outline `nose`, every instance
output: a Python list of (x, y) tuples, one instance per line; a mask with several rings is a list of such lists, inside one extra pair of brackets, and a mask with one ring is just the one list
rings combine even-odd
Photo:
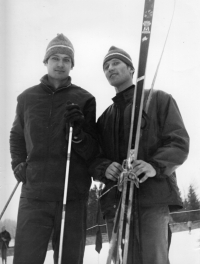
[(61, 59), (59, 59), (58, 64), (59, 67), (62, 67), (63, 65), (63, 60)]
[(113, 65), (111, 64), (109, 64), (108, 69), (109, 72), (113, 70)]

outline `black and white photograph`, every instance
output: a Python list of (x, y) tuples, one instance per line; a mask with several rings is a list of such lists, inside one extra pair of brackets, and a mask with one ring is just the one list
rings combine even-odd
[(199, 119), (200, 109), (200, 4), (199, 0), (47, 0), (0, 0), (0, 171), (0, 263), (7, 264), (200, 264), (200, 123)]

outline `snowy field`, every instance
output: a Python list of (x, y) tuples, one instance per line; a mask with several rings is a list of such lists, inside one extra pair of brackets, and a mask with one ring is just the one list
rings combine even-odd
[[(173, 233), (172, 241), (170, 249), (170, 264), (200, 264), (200, 229), (196, 229), (192, 230), (191, 235), (187, 231), (183, 232)], [(84, 264), (105, 264), (106, 262), (107, 255), (109, 246), (108, 243), (104, 243), (100, 255), (95, 251), (95, 245), (87, 246), (86, 247), (84, 259)], [(45, 262), (45, 264), (53, 264), (53, 253), (52, 251), (48, 251)], [(7, 264), (12, 264), (13, 257), (8, 257), (7, 262)]]

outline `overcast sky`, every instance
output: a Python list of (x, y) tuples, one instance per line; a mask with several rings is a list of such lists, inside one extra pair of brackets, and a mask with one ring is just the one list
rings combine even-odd
[[(10, 165), (9, 142), (9, 133), (15, 115), (16, 101), (17, 95), (27, 88), (39, 83), (40, 78), (46, 73), (46, 69), (42, 62), (47, 45), (58, 33), (62, 33), (70, 39), (75, 49), (75, 66), (71, 73), (72, 82), (86, 89), (96, 97), (97, 105), (97, 117), (112, 103), (111, 99), (115, 94), (114, 88), (108, 84), (102, 69), (102, 61), (109, 48), (114, 45), (127, 51), (131, 56), (137, 72), (141, 30), (144, 5), (144, 0), (40, 0), (1, 0), (1, 6), (0, 15), (1, 19), (0, 30), (1, 34), (0, 43), (0, 85), (1, 89), (0, 114), (0, 157), (1, 167), (0, 190), (1, 194), (0, 201), (0, 211), (16, 183)], [(177, 171), (177, 177), (179, 186), (184, 196), (190, 183), (198, 187), (197, 191), (200, 196), (200, 160), (200, 123), (199, 119), (200, 111), (200, 91), (200, 28), (200, 0), (176, 0), (174, 17), (167, 43), (154, 88), (160, 89), (173, 95), (178, 104), (186, 127), (191, 138), (190, 153), (188, 160)], [(155, 4), (146, 78), (145, 88), (150, 88), (164, 43), (174, 8), (174, 0), (155, 0)], [(20, 189), (16, 193), (4, 217), (16, 219)]]

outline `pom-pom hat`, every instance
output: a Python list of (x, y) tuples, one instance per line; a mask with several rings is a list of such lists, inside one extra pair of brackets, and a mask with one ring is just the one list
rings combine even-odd
[(114, 46), (111, 46), (107, 54), (104, 59), (103, 64), (103, 68), (105, 64), (105, 63), (110, 60), (114, 58), (116, 58), (122, 61), (132, 68), (134, 71), (134, 67), (132, 61), (132, 60), (129, 54), (122, 49), (118, 48)]
[(72, 68), (74, 65), (74, 50), (73, 46), (71, 42), (67, 37), (62, 34), (57, 34), (57, 36), (53, 39), (50, 42), (47, 47), (45, 56), (43, 62), (44, 63), (46, 63), (50, 56), (54, 55), (55, 54), (64, 54), (68, 55), (71, 59), (72, 63)]

